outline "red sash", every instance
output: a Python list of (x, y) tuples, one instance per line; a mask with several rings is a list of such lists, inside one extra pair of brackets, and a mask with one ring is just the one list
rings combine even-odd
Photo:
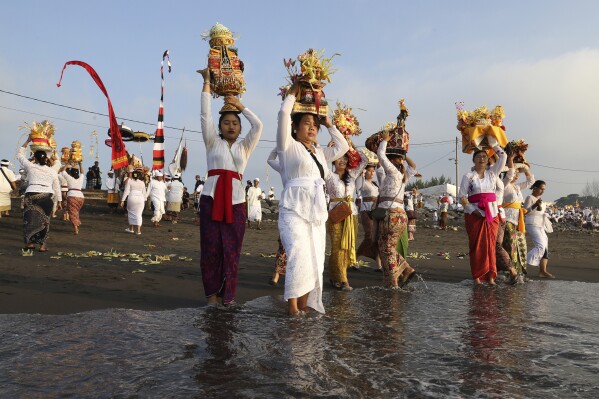
[(215, 189), (214, 196), (212, 216), (212, 220), (222, 222), (224, 218), (225, 223), (233, 223), (232, 185), (233, 179), (241, 180), (242, 176), (239, 172), (222, 169), (214, 169), (209, 171), (208, 172), (208, 176), (219, 176)]

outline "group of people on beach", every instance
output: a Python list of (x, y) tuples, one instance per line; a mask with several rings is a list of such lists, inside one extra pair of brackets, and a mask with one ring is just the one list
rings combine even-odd
[[(415, 227), (408, 229), (409, 219), (415, 219), (413, 203), (408, 216), (403, 204), (407, 181), (416, 174), (416, 164), (407, 156), (386, 149), (392, 134), (383, 130), (377, 153), (378, 165), (372, 163), (361, 150), (358, 166), (348, 168), (349, 143), (329, 119), (309, 112), (292, 112), (299, 86), (295, 83), (290, 87), (279, 111), (276, 144), (267, 161), (280, 174), (284, 187), (280, 197), (278, 226), (280, 238), (275, 274), (270, 284), (276, 285), (280, 274), (285, 273), (284, 299), (288, 302), (288, 315), (301, 315), (311, 308), (324, 314), (322, 297), (326, 236), (330, 237), (331, 249), (328, 266), (330, 284), (339, 290), (352, 291), (346, 274), (349, 267), (358, 267), (357, 256), (366, 256), (376, 260), (382, 272), (384, 285), (393, 288), (405, 286), (416, 273), (406, 260), (407, 242)], [(466, 227), (469, 239), (472, 275), (475, 283), (494, 285), (498, 269), (509, 272), (513, 283), (526, 272), (526, 264), (540, 266), (540, 277), (553, 277), (547, 270), (548, 250), (542, 194), (546, 183), (534, 180), (527, 167), (515, 170), (512, 155), (497, 147), (498, 160), (490, 161), (486, 151), (474, 151), (472, 170), (464, 175), (457, 199), (464, 205)], [(210, 76), (208, 69), (198, 71), (205, 78), (201, 100), (202, 131), (207, 153), (208, 175), (200, 201), (201, 266), (204, 288), (209, 304), (232, 305), (235, 300), (239, 260), (248, 212), (242, 177), (249, 158), (262, 134), (262, 122), (235, 97), (226, 97), (224, 102), (235, 105), (237, 111), (221, 111), (217, 127), (212, 120)], [(318, 146), (317, 135), (322, 125), (329, 131), (330, 145)], [(350, 211), (341, 221), (334, 220), (335, 208), (343, 202)], [(240, 112), (251, 125), (249, 133), (240, 141), (241, 125)], [(365, 232), (364, 242), (356, 246), (358, 215)], [(524, 231), (529, 231), (535, 247), (527, 252)], [(533, 193), (524, 200), (521, 191), (532, 187)], [(355, 192), (362, 194), (359, 207), (354, 203)], [(518, 183), (519, 172), (526, 174), (526, 182)], [(374, 175), (380, 175), (379, 184), (373, 182)], [(499, 177), (506, 165), (505, 177)]]
[[(328, 264), (329, 284), (340, 291), (352, 291), (347, 272), (349, 268), (359, 268), (358, 256), (372, 258), (382, 273), (384, 286), (396, 289), (404, 287), (417, 273), (406, 260), (408, 241), (413, 240), (416, 227), (416, 192), (405, 192), (409, 180), (417, 175), (416, 164), (408, 155), (388, 148), (392, 136), (389, 130), (382, 130), (375, 163), (363, 150), (354, 151), (359, 157), (350, 168), (350, 145), (328, 116), (322, 117), (310, 112), (292, 112), (299, 88), (295, 82), (289, 89), (279, 110), (276, 145), (266, 162), (280, 174), (284, 188), (280, 196), (278, 226), (280, 239), (275, 274), (270, 282), (276, 286), (280, 274), (285, 274), (285, 293), (289, 316), (303, 315), (310, 308), (324, 314), (322, 299), (326, 236), (331, 240), (331, 253)], [(202, 279), (208, 304), (229, 306), (235, 302), (240, 255), (246, 226), (255, 221), (260, 230), (262, 192), (257, 178), (246, 191), (241, 177), (262, 133), (263, 125), (259, 118), (234, 96), (227, 96), (224, 101), (236, 110), (221, 111), (217, 126), (212, 119), (210, 73), (205, 69), (198, 71), (204, 79), (201, 101), (201, 123), (208, 170), (205, 180), (198, 177), (194, 193), (199, 196), (198, 209), (200, 226)], [(518, 283), (527, 272), (527, 265), (540, 266), (539, 277), (554, 277), (547, 271), (548, 253), (547, 231), (551, 229), (542, 198), (546, 183), (535, 179), (527, 165), (514, 165), (514, 155), (496, 145), (493, 158), (486, 150), (473, 151), (473, 168), (463, 176), (457, 197), (464, 210), (472, 274), (475, 284), (495, 285), (498, 270), (509, 273), (511, 283)], [(45, 151), (35, 151), (30, 160), (26, 153), (29, 138), (19, 150), (18, 158), (30, 181), (24, 196), (24, 252), (39, 244), (39, 251), (47, 251), (46, 243), (52, 212), (68, 204), (68, 217), (77, 235), (80, 227), (79, 211), (84, 203), (82, 165), (53, 163)], [(129, 225), (126, 232), (141, 235), (143, 208), (150, 197), (153, 209), (152, 224), (157, 227), (165, 215), (175, 223), (187, 193), (177, 173), (166, 183), (164, 173), (155, 170), (150, 176), (141, 168), (131, 167), (121, 177), (110, 171), (106, 180), (109, 205), (127, 207)], [(317, 135), (322, 125), (329, 131), (329, 146), (318, 145)], [(242, 122), (239, 113), (250, 123), (250, 132), (241, 140)], [(356, 242), (359, 223), (364, 229), (364, 239), (358, 246)], [(530, 235), (534, 247), (527, 251), (525, 233)], [(533, 193), (524, 199), (523, 191), (530, 188)], [(525, 181), (519, 182), (520, 174), (525, 176)]]

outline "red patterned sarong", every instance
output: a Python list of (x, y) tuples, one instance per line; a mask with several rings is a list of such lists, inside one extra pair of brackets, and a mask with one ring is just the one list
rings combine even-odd
[[(471, 270), (473, 279), (487, 279), (491, 276), (494, 280), (497, 274), (496, 261), (496, 248), (497, 234), (500, 221), (497, 215), (490, 223), (482, 216), (465, 213), (465, 225), (469, 240), (469, 254)], [(490, 276), (486, 275), (491, 272)]]
[(80, 216), (79, 218), (80, 210), (84, 203), (84, 198), (80, 197), (76, 197), (70, 196), (67, 203), (67, 209), (70, 221), (74, 227), (78, 227), (81, 225)]

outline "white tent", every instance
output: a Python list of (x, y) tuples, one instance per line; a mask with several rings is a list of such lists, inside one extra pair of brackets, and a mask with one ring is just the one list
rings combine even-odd
[(423, 198), (424, 206), (430, 209), (434, 209), (438, 208), (437, 201), (439, 197), (446, 193), (450, 195), (454, 198), (454, 203), (458, 202), (455, 201), (457, 192), (456, 191), (456, 186), (452, 184), (444, 184), (420, 189), (418, 189), (419, 193), (422, 194)]

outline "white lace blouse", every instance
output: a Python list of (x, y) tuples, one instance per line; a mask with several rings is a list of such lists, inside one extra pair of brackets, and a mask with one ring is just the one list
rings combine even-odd
[[(379, 159), (379, 162), (384, 170), (385, 174), (382, 185), (379, 189), (379, 196), (395, 198), (395, 201), (386, 201), (380, 202), (378, 206), (386, 209), (393, 208), (404, 208), (403, 202), (406, 183), (403, 182), (404, 174), (387, 158), (386, 153), (387, 141), (384, 140), (380, 143), (377, 154)], [(407, 181), (416, 174), (416, 170), (407, 165), (406, 169), (406, 173), (408, 177)]]
[[(524, 199), (521, 190), (530, 188), (534, 182), (534, 175), (530, 174), (525, 182), (511, 183), (516, 171), (511, 167), (508, 171), (509, 172), (503, 180), (505, 186), (503, 194), (503, 200), (500, 202), (500, 198), (497, 199), (498, 203), (524, 203)], [(503, 208), (505, 216), (505, 220), (515, 225), (518, 225), (519, 217), (519, 210), (512, 208)]]
[[(482, 216), (486, 216), (484, 210), (478, 207), (478, 204), (469, 202), (468, 197), (476, 194), (485, 193), (496, 193), (498, 185), (503, 185), (503, 182), (499, 179), (498, 174), (505, 165), (507, 158), (506, 153), (498, 148), (494, 150), (499, 154), (499, 158), (497, 162), (486, 170), (482, 179), (478, 177), (478, 172), (474, 170), (464, 174), (460, 184), (459, 193), (460, 202), (464, 205), (464, 212), (471, 214), (477, 209)], [(489, 202), (489, 206), (492, 218), (498, 215), (498, 200)]]
[(67, 197), (73, 197), (84, 198), (83, 192), (81, 191), (83, 186), (84, 180), (82, 174), (76, 179), (70, 175), (65, 171), (63, 171), (59, 174), (66, 180), (68, 189), (67, 193)]
[(360, 189), (360, 196), (362, 199), (360, 207), (360, 212), (365, 211), (370, 211), (376, 206), (376, 201), (364, 201), (364, 198), (373, 197), (379, 197), (379, 190), (377, 186), (371, 181), (364, 179), (362, 185)]
[[(360, 164), (356, 167), (348, 170), (349, 178), (349, 182), (346, 184), (342, 181), (340, 176), (336, 173), (330, 173), (325, 180), (326, 193), (328, 194), (329, 198), (341, 198), (349, 196), (353, 199), (349, 202), (353, 215), (357, 215), (358, 211), (356, 206), (355, 206), (353, 194), (356, 190), (356, 180), (361, 174), (368, 162), (368, 158), (360, 151), (358, 151), (361, 157)], [(330, 210), (340, 203), (332, 201), (329, 204), (329, 210)]]
[(29, 161), (25, 155), (28, 148), (20, 147), (17, 157), (28, 177), (29, 184), (26, 190), (26, 193), (50, 193), (54, 195), (61, 202), (61, 190), (57, 172), (52, 168), (48, 166), (42, 165)]
[[(208, 171), (215, 169), (223, 169), (238, 173), (243, 175), (248, 159), (258, 143), (262, 132), (263, 124), (253, 112), (246, 108), (241, 112), (251, 125), (250, 131), (245, 138), (234, 143), (229, 148), (229, 144), (225, 139), (221, 139), (217, 133), (217, 128), (214, 124), (211, 111), (211, 97), (210, 93), (202, 92), (201, 99), (201, 119), (202, 133), (206, 149), (207, 163)], [(245, 189), (242, 180), (233, 179), (233, 188), (232, 203), (237, 204), (245, 202)], [(205, 182), (202, 194), (214, 197), (215, 187), (220, 176), (209, 176)]]
[[(324, 200), (315, 202), (317, 196), (324, 195), (322, 189), (323, 183), (318, 166), (305, 146), (291, 136), (292, 131), (291, 120), (291, 111), (295, 102), (295, 97), (290, 95), (284, 99), (278, 115), (277, 144), (277, 154), (279, 161), (279, 172), (285, 185), (280, 199), (279, 206), (293, 211), (307, 221), (326, 220), (328, 214)], [(324, 169), (324, 179), (331, 173), (328, 167), (329, 163), (339, 158), (348, 151), (349, 145), (343, 136), (333, 125), (328, 131), (334, 143), (333, 147), (324, 147), (316, 146), (314, 154)], [(324, 209), (317, 209), (313, 207), (317, 204), (325, 204)]]

